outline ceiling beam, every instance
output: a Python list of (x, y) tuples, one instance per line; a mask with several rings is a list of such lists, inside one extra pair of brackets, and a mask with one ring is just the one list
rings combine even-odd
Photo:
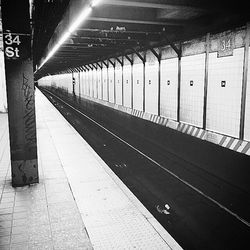
[(132, 31), (120, 28), (119, 30), (119, 28), (115, 30), (109, 30), (94, 28), (79, 28), (78, 30), (77, 28), (77, 33), (83, 32), (86, 33), (84, 32), (97, 33), (106, 33), (123, 34), (134, 34), (151, 33), (160, 33), (158, 32), (153, 32), (150, 30), (146, 31), (148, 30), (133, 30), (135, 31), (131, 30)]
[(87, 19), (90, 21), (106, 22), (119, 23), (132, 23), (144, 25), (157, 25), (166, 26), (170, 25), (175, 26), (180, 26), (180, 24), (179, 22), (165, 21), (160, 21), (146, 20), (126, 19), (112, 18), (94, 17), (88, 17)]
[(144, 32), (146, 33), (136, 33), (132, 34), (122, 33), (106, 33), (102, 32), (104, 33), (83, 34), (78, 36), (72, 36), (71, 39), (72, 43), (81, 43), (81, 41), (77, 42), (77, 39), (95, 39), (100, 41), (103, 40), (103, 41), (108, 40), (126, 40), (124, 41), (131, 40), (144, 40), (146, 39), (159, 40), (162, 36), (161, 32), (150, 33)]
[(151, 2), (146, 2), (132, 1), (110, 0), (106, 0), (101, 3), (104, 5), (111, 5), (115, 6), (132, 7), (146, 8), (161, 9), (167, 9), (171, 10), (182, 9), (184, 10), (189, 9), (202, 10), (202, 8), (201, 7), (197, 7), (184, 5), (170, 4), (166, 4)]

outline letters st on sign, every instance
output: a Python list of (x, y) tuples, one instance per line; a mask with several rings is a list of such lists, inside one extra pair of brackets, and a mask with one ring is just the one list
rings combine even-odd
[(4, 49), (5, 57), (6, 59), (17, 60), (23, 60), (29, 58), (30, 58), (30, 46), (31, 48), (30, 39), (30, 35), (28, 34), (8, 33), (4, 33), (3, 37), (4, 45)]

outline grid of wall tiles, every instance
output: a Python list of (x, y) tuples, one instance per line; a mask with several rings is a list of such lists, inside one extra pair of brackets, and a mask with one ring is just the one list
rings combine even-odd
[(80, 78), (81, 92), (81, 96), (84, 96), (85, 94), (85, 73), (86, 72), (82, 71), (80, 73)]
[(114, 103), (115, 99), (114, 101), (114, 92), (115, 94), (114, 90), (115, 92), (114, 87), (114, 68), (113, 66), (109, 66), (108, 69), (108, 81), (109, 95), (109, 99), (108, 101), (112, 103)]
[(107, 68), (105, 67), (104, 66), (102, 70), (103, 84), (103, 100), (107, 101), (108, 99), (108, 77)]
[(93, 97), (96, 98), (97, 98), (97, 74), (96, 69), (93, 69), (92, 81), (93, 89)]
[(89, 95), (89, 74), (87, 70), (85, 73), (86, 77), (85, 75), (85, 83), (86, 95)]
[(123, 68), (123, 86), (124, 102), (124, 106), (127, 107), (131, 108), (131, 89), (132, 85), (131, 81), (132, 77), (132, 69), (131, 65), (124, 65)]
[(246, 140), (250, 141), (250, 69), (249, 71), (250, 63), (250, 56), (249, 54), (248, 63), (248, 68), (247, 83), (246, 100), (246, 104), (245, 121), (244, 138)]
[(207, 113), (207, 128), (213, 131), (218, 132), (232, 136), (237, 137), (239, 136), (240, 120), (241, 98), (242, 84), (243, 64), (244, 50), (245, 49), (241, 48), (239, 49), (235, 49), (232, 56), (222, 57), (218, 58), (216, 53), (210, 53), (209, 56), (208, 79)]
[(88, 86), (87, 81), (88, 83), (88, 77), (87, 72), (84, 72), (84, 79), (83, 77), (84, 81), (83, 83), (84, 87), (84, 94), (87, 95), (88, 95)]
[(60, 76), (62, 77), (60, 78), (56, 77), (58, 76), (53, 76), (54, 79), (57, 79), (57, 86), (58, 86), (62, 87), (66, 89), (70, 92), (70, 90), (72, 94), (72, 74), (64, 74)]
[(160, 113), (161, 115), (174, 120), (177, 120), (177, 108), (178, 96), (177, 98), (178, 92), (178, 58), (171, 58), (173, 59), (162, 60), (161, 63), (161, 78), (160, 76), (161, 81), (160, 104)]
[(152, 62), (146, 62), (145, 67), (145, 112), (147, 112), (153, 114), (158, 114), (158, 102), (159, 74), (159, 65), (158, 61), (154, 61)]
[(100, 68), (98, 68), (97, 71), (97, 87), (98, 91), (97, 89), (98, 93), (98, 98), (101, 99), (102, 99), (102, 72)]
[(115, 69), (115, 87), (116, 99), (115, 97), (116, 104), (122, 105), (122, 90), (123, 86), (122, 77), (122, 67), (117, 65)]
[(80, 83), (79, 72), (74, 72), (72, 76), (73, 78), (74, 76), (75, 82), (75, 93), (78, 97), (80, 94)]
[(133, 108), (137, 110), (143, 111), (143, 69), (144, 65), (141, 63), (139, 64), (134, 64), (133, 67)]
[(7, 107), (7, 103), (6, 90), (5, 77), (4, 60), (4, 55), (2, 51), (0, 51), (0, 112), (5, 112)]
[(90, 69), (88, 73), (89, 75), (89, 79), (88, 77), (89, 85), (89, 93), (90, 97), (93, 97), (94, 93), (94, 89), (93, 78), (93, 71), (91, 70)]
[(190, 56), (182, 57), (181, 62), (181, 76), (180, 99), (180, 121), (191, 124), (200, 127), (203, 125), (203, 111), (204, 89), (205, 62), (205, 54), (198, 55), (194, 55)]

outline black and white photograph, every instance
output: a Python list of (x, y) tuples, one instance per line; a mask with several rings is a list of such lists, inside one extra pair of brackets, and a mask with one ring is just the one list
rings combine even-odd
[(250, 229), (250, 11), (246, 1), (206, 0), (0, 0), (0, 250), (235, 250), (249, 250)]

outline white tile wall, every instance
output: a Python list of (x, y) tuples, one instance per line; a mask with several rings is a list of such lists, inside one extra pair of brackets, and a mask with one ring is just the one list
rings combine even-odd
[[(80, 85), (79, 72), (74, 72), (73, 75), (75, 79), (75, 84), (76, 82), (75, 87), (75, 93), (78, 97), (80, 92), (79, 90), (81, 89), (79, 89)], [(56, 76), (57, 78), (58, 80), (58, 75)]]
[(248, 63), (248, 69), (247, 82), (246, 99), (246, 103), (245, 120), (244, 137), (244, 139), (250, 141), (250, 56), (249, 54)]
[(7, 102), (6, 85), (5, 75), (4, 62), (4, 55), (2, 51), (0, 51), (0, 112), (6, 112), (7, 110)]
[(38, 80), (39, 87), (40, 86), (50, 86), (51, 84), (51, 80), (52, 76), (46, 76)]
[(107, 82), (108, 80), (107, 67), (104, 66), (102, 70), (103, 82), (103, 100), (108, 101), (108, 84)]
[(158, 102), (159, 74), (159, 63), (156, 61), (152, 62), (146, 62), (145, 67), (145, 112), (153, 114), (158, 114)]
[(81, 96), (84, 96), (85, 95), (85, 91), (84, 93), (85, 90), (84, 87), (85, 89), (84, 82), (84, 78), (85, 76), (84, 71), (81, 71), (80, 74), (80, 82)]
[(143, 69), (144, 65), (141, 63), (139, 64), (134, 64), (133, 67), (133, 108), (138, 110), (143, 111)]
[(122, 87), (123, 89), (122, 75), (123, 71), (121, 66), (119, 64), (119, 67), (116, 66), (115, 71), (115, 86), (116, 100), (116, 104), (122, 105)]
[(109, 102), (114, 103), (114, 90), (115, 92), (114, 85), (114, 68), (113, 66), (109, 66), (108, 70), (108, 74), (109, 88)]
[(131, 84), (132, 74), (132, 69), (131, 65), (124, 65), (123, 70), (123, 75), (124, 97), (124, 106), (127, 107), (131, 108), (131, 90), (132, 82)]
[[(65, 85), (68, 85), (68, 89), (69, 93), (72, 93), (73, 91), (72, 77), (72, 73), (68, 73), (70, 74), (66, 74), (65, 77)], [(60, 84), (59, 81), (58, 84)], [(55, 77), (56, 79), (56, 76)]]
[(83, 88), (82, 86), (83, 92), (84, 93), (82, 94), (87, 95), (87, 72), (84, 72), (83, 70), (82, 75), (82, 84)]
[(178, 88), (178, 58), (173, 58), (171, 59), (162, 60), (161, 63), (161, 78), (160, 76), (161, 81), (160, 112), (161, 115), (174, 120), (177, 120), (177, 116)]
[[(205, 54), (200, 54), (198, 55), (194, 55), (190, 56), (182, 57), (181, 62), (181, 75), (180, 98), (180, 121), (188, 123), (197, 126), (202, 127), (203, 123), (203, 113), (204, 91), (204, 87), (205, 65)], [(190, 86), (190, 81), (193, 81), (193, 86)]]
[(100, 68), (98, 68), (97, 71), (97, 78), (98, 92), (98, 99), (102, 99), (102, 72)]
[(86, 96), (89, 96), (89, 71), (87, 71), (85, 72), (86, 76), (85, 78), (86, 84), (85, 83), (86, 87), (85, 85), (86, 92)]
[(96, 98), (97, 98), (97, 73), (96, 69), (93, 69), (93, 73), (92, 77), (93, 81), (93, 97)]
[[(57, 86), (62, 87), (65, 89), (67, 89), (69, 93), (72, 93), (72, 74), (63, 74), (58, 78), (57, 79)], [(50, 81), (53, 82), (52, 76), (51, 75)], [(54, 76), (55, 79), (58, 76)], [(49, 85), (51, 85), (50, 83)]]
[(92, 97), (93, 97), (94, 92), (93, 81), (93, 71), (91, 70), (89, 70), (88, 75), (89, 89), (89, 96)]
[[(224, 134), (236, 137), (240, 136), (239, 135), (240, 120), (241, 98), (242, 86), (243, 64), (244, 48), (235, 49), (232, 56), (217, 58), (217, 53), (210, 53), (209, 58), (208, 81), (207, 111), (207, 129)], [(221, 87), (221, 81), (226, 81), (226, 87)]]

